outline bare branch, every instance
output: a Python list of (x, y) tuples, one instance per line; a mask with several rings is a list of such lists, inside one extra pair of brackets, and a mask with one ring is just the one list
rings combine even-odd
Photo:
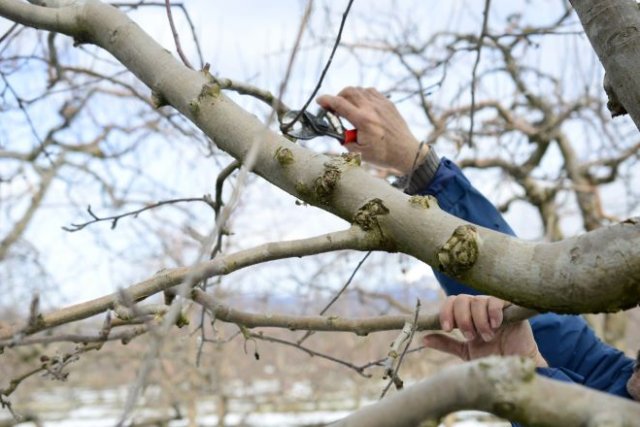
[(279, 119), (290, 109), (284, 102), (269, 91), (256, 87), (249, 84), (226, 78), (212, 76), (213, 80), (218, 84), (219, 84), (221, 89), (228, 89), (243, 95), (249, 95), (263, 102), (273, 108), (276, 112)]
[[(402, 333), (404, 337), (395, 341), (390, 352), (388, 357), (383, 364), (385, 367), (385, 375), (389, 377), (389, 381), (381, 393), (380, 400), (384, 397), (392, 384), (395, 384), (397, 390), (403, 389), (403, 382), (398, 375), (399, 369), (413, 339), (413, 337), (418, 327), (418, 321), (421, 303), (419, 299), (417, 299), (414, 315), (412, 322), (407, 322), (403, 328)], [(403, 344), (405, 345), (400, 353), (400, 346)]]
[(297, 122), (313, 100), (320, 88), (328, 70), (332, 62), (333, 58), (338, 46), (339, 46), (342, 34), (353, 0), (350, 0), (343, 14), (339, 29), (332, 50), (318, 81), (316, 86), (307, 100), (301, 108), (296, 116), (289, 122), (281, 126), (281, 129), (284, 133), (290, 129)]
[(165, 0), (166, 10), (167, 16), (170, 26), (177, 51), (180, 57), (183, 62), (188, 68), (193, 69), (193, 67), (184, 53), (181, 46), (178, 33), (174, 23), (171, 8), (171, 0)]
[(63, 226), (62, 229), (69, 232), (76, 232), (81, 230), (90, 225), (100, 222), (111, 222), (111, 229), (115, 229), (120, 219), (130, 216), (137, 218), (139, 214), (145, 211), (157, 208), (161, 206), (187, 202), (204, 202), (215, 210), (216, 206), (209, 195), (197, 198), (183, 198), (164, 200), (159, 202), (147, 204), (142, 208), (113, 216), (103, 217), (97, 216), (93, 211), (90, 205), (87, 208), (87, 212), (93, 219), (90, 221), (82, 223), (73, 223), (69, 226)]
[(364, 372), (365, 368), (359, 367), (353, 364), (337, 358), (333, 356), (313, 350), (307, 347), (303, 346), (299, 343), (265, 335), (262, 333), (249, 333), (251, 338), (290, 346), (300, 350), (306, 353), (310, 356), (316, 356), (347, 367), (355, 371), (360, 375), (366, 378), (370, 378), (372, 376)]
[(473, 146), (474, 119), (475, 115), (476, 91), (477, 69), (480, 61), (482, 48), (483, 44), (483, 40), (487, 33), (490, 4), (491, 0), (485, 0), (485, 4), (483, 12), (483, 19), (481, 32), (478, 38), (476, 59), (472, 69), (471, 92), (471, 107), (469, 116), (470, 120), (470, 123), (468, 139), (469, 146)]
[[(412, 316), (396, 315), (353, 318), (348, 318), (340, 316), (300, 316), (281, 314), (263, 313), (251, 313), (235, 309), (220, 302), (212, 296), (199, 289), (194, 289), (191, 296), (194, 301), (206, 307), (216, 320), (241, 325), (246, 328), (263, 327), (271, 327), (295, 330), (350, 332), (359, 335), (365, 335), (375, 332), (391, 330), (401, 330), (406, 323), (413, 324)], [(417, 330), (440, 330), (439, 317), (437, 313), (419, 315), (415, 323)], [(520, 321), (537, 313), (521, 307), (514, 306), (504, 310), (505, 322)], [(409, 328), (407, 335), (411, 332)]]

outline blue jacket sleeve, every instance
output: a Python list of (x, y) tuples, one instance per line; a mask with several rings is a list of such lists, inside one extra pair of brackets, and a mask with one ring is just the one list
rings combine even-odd
[[(577, 382), (595, 389), (630, 398), (626, 390), (626, 382), (633, 372), (633, 360), (625, 357), (623, 353), (605, 344), (598, 339), (582, 317), (548, 313), (534, 317), (530, 321), (539, 350), (550, 366), (557, 370), (541, 371), (553, 378)], [(516, 235), (495, 207), (476, 189), (470, 183), (459, 168), (450, 160), (443, 157), (430, 183), (418, 193), (435, 196), (443, 210), (462, 219), (478, 225), (511, 235)], [(435, 270), (436, 277), (447, 294), (454, 295), (462, 293), (475, 295), (479, 292)]]

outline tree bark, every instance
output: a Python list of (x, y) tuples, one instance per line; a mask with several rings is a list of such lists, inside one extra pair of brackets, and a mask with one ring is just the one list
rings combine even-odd
[(529, 425), (554, 427), (559, 426), (635, 426), (640, 418), (640, 404), (632, 401), (600, 392), (536, 375), (534, 363), (529, 359), (491, 357), (445, 369), (432, 377), (386, 398), (374, 405), (365, 407), (342, 420), (335, 423), (331, 427), (375, 427), (379, 426), (414, 427), (426, 420), (437, 420), (451, 412), (468, 409), (475, 409), (490, 412), (507, 419)]
[(640, 130), (640, 75), (637, 71), (640, 67), (640, 10), (638, 4), (633, 0), (570, 0), (576, 11), (587, 35), (606, 72), (608, 86), (613, 90), (617, 98), (636, 125)]
[(254, 144), (258, 144), (255, 172), (292, 195), (329, 211), (351, 222), (357, 222), (378, 240), (382, 239), (379, 249), (402, 251), (444, 271), (479, 290), (536, 309), (571, 313), (613, 311), (634, 306), (640, 301), (640, 222), (629, 221), (556, 243), (529, 243), (480, 227), (472, 227), (439, 209), (433, 200), (410, 198), (389, 186), (385, 181), (372, 177), (349, 159), (328, 157), (311, 152), (266, 129), (265, 125), (224, 96), (208, 74), (186, 68), (161, 47), (124, 14), (111, 6), (92, 0), (78, 6), (50, 9), (25, 4), (15, 0), (0, 0), (0, 14), (22, 24), (68, 34), (80, 42), (90, 42), (105, 48), (158, 95), (186, 116), (215, 141), (218, 147), (242, 162)]

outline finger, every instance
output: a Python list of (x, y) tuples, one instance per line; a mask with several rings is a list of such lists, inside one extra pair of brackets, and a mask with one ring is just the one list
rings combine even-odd
[(361, 114), (356, 106), (346, 99), (338, 96), (322, 95), (315, 100), (324, 109), (334, 112), (340, 116), (345, 118), (355, 126), (361, 121)]
[(369, 98), (383, 100), (387, 100), (387, 97), (386, 97), (380, 92), (376, 89), (371, 87), (365, 89), (366, 94)]
[(360, 107), (367, 102), (367, 93), (365, 89), (358, 87), (346, 87), (338, 93), (338, 96), (346, 99), (356, 106)]
[(440, 308), (439, 314), (441, 329), (446, 332), (451, 332), (455, 326), (453, 310), (453, 304), (455, 300), (455, 296), (448, 296)]
[(503, 320), (503, 310), (505, 306), (505, 301), (498, 298), (490, 297), (488, 303), (488, 314), (490, 321), (491, 327), (495, 330), (499, 328), (502, 324)]
[(470, 305), (472, 318), (475, 330), (481, 336), (483, 341), (488, 342), (494, 338), (494, 333), (491, 326), (488, 311), (488, 306), (489, 298), (485, 296), (477, 296), (472, 299)]
[(423, 337), (423, 344), (428, 348), (454, 355), (462, 359), (465, 359), (466, 351), (465, 352), (466, 345), (465, 343), (444, 334), (434, 333)]
[(465, 337), (469, 341), (475, 339), (476, 333), (471, 314), (471, 309), (470, 305), (471, 297), (465, 296), (459, 296), (454, 300), (453, 309), (455, 323)]

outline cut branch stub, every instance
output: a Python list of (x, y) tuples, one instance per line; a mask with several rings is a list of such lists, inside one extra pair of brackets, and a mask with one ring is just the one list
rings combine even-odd
[(438, 250), (437, 257), (440, 270), (450, 276), (456, 277), (472, 268), (476, 261), (479, 254), (480, 238), (476, 228), (472, 225), (457, 226), (452, 235), (442, 247)]
[(201, 105), (206, 99), (210, 99), (212, 101), (219, 97), (221, 92), (220, 86), (216, 83), (206, 83), (202, 85), (201, 90), (196, 99), (192, 99), (189, 103), (189, 109), (191, 114), (193, 118), (197, 118), (201, 111)]
[(381, 199), (376, 198), (369, 201), (356, 212), (354, 216), (353, 223), (359, 225), (364, 231), (380, 230), (380, 227), (377, 216), (389, 214), (390, 210), (386, 207)]
[(619, 116), (628, 114), (626, 109), (621, 103), (610, 82), (606, 73), (605, 74), (603, 82), (603, 86), (608, 98), (607, 107), (611, 114), (612, 118)]
[(341, 176), (341, 171), (336, 163), (328, 162), (324, 164), (325, 168), (323, 175), (317, 178), (314, 183), (314, 192), (318, 202), (324, 205), (328, 205), (330, 201), (330, 197), (334, 190)]
[(274, 157), (282, 167), (292, 164), (294, 161), (294, 157), (292, 151), (288, 148), (280, 146), (275, 151)]
[(439, 208), (438, 202), (436, 198), (430, 195), (414, 195), (409, 198), (409, 203), (413, 206), (428, 209), (434, 206)]
[(343, 153), (342, 152), (341, 157), (347, 165), (357, 166), (361, 166), (361, 154), (356, 152), (349, 152), (347, 153)]

